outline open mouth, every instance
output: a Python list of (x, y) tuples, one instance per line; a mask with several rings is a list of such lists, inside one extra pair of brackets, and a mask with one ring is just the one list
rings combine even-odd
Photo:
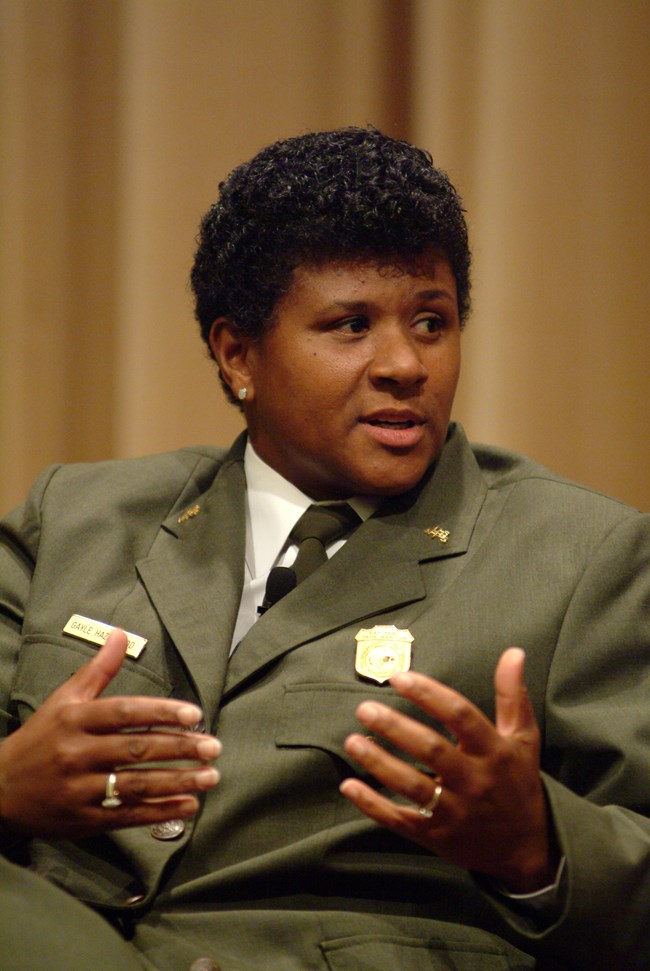
[(395, 421), (375, 419), (372, 419), (367, 422), (372, 426), (393, 429), (404, 429), (414, 427), (416, 423), (412, 420), (399, 421)]

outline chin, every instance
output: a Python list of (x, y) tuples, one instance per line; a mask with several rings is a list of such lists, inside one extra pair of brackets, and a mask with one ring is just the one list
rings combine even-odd
[(426, 472), (426, 468), (415, 471), (412, 475), (391, 476), (387, 475), (383, 476), (377, 480), (367, 481), (364, 483), (360, 483), (358, 488), (354, 494), (382, 497), (387, 497), (400, 495), (414, 488), (421, 480)]
[(365, 495), (386, 497), (397, 496), (409, 491), (417, 485), (422, 477), (422, 475), (411, 480), (391, 484), (389, 483), (382, 486), (366, 490)]
[(420, 461), (405, 466), (402, 456), (402, 461), (374, 466), (370, 462), (365, 466), (356, 464), (350, 467), (340, 466), (329, 469), (339, 473), (335, 478), (304, 481), (297, 486), (317, 501), (345, 499), (355, 496), (384, 497), (398, 496), (416, 487), (426, 473), (433, 459), (426, 462)]
[(402, 465), (392, 469), (378, 470), (369, 482), (366, 494), (381, 496), (396, 496), (413, 489), (423, 479), (434, 458), (427, 462), (419, 462), (406, 468)]

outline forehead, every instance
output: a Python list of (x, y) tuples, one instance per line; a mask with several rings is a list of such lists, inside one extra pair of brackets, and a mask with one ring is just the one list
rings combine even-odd
[(348, 272), (371, 269), (381, 276), (396, 277), (407, 275), (412, 276), (425, 276), (435, 272), (436, 267), (443, 263), (449, 266), (449, 260), (444, 250), (438, 247), (429, 246), (421, 252), (384, 254), (362, 253), (349, 256), (345, 255), (320, 260), (299, 262), (293, 272), (293, 279), (296, 275), (338, 272)]
[(298, 302), (309, 299), (324, 299), (345, 289), (380, 289), (387, 293), (397, 292), (422, 282), (424, 286), (435, 280), (435, 286), (457, 301), (456, 279), (444, 251), (432, 249), (425, 253), (403, 257), (399, 256), (381, 257), (369, 256), (350, 259), (334, 259), (327, 261), (300, 264), (293, 271), (290, 284), (276, 306), (276, 314)]

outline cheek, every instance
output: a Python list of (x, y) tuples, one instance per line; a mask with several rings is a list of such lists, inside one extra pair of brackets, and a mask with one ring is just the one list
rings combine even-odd
[(446, 375), (445, 388), (446, 397), (451, 401), (455, 395), (460, 373), (459, 361), (454, 364), (451, 364)]
[(438, 360), (431, 369), (430, 373), (431, 377), (430, 380), (438, 398), (442, 400), (448, 400), (454, 397), (459, 377), (460, 371), (460, 356), (458, 351), (449, 354), (442, 360)]
[(323, 355), (314, 354), (309, 368), (301, 377), (300, 390), (307, 409), (316, 412), (339, 413), (351, 404), (355, 391), (359, 388), (361, 381), (358, 369), (353, 366), (351, 362), (342, 362)]

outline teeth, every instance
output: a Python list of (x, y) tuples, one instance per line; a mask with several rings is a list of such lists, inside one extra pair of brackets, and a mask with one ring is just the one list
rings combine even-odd
[(414, 422), (409, 420), (401, 422), (384, 420), (372, 420), (370, 424), (380, 427), (401, 429), (413, 427)]

